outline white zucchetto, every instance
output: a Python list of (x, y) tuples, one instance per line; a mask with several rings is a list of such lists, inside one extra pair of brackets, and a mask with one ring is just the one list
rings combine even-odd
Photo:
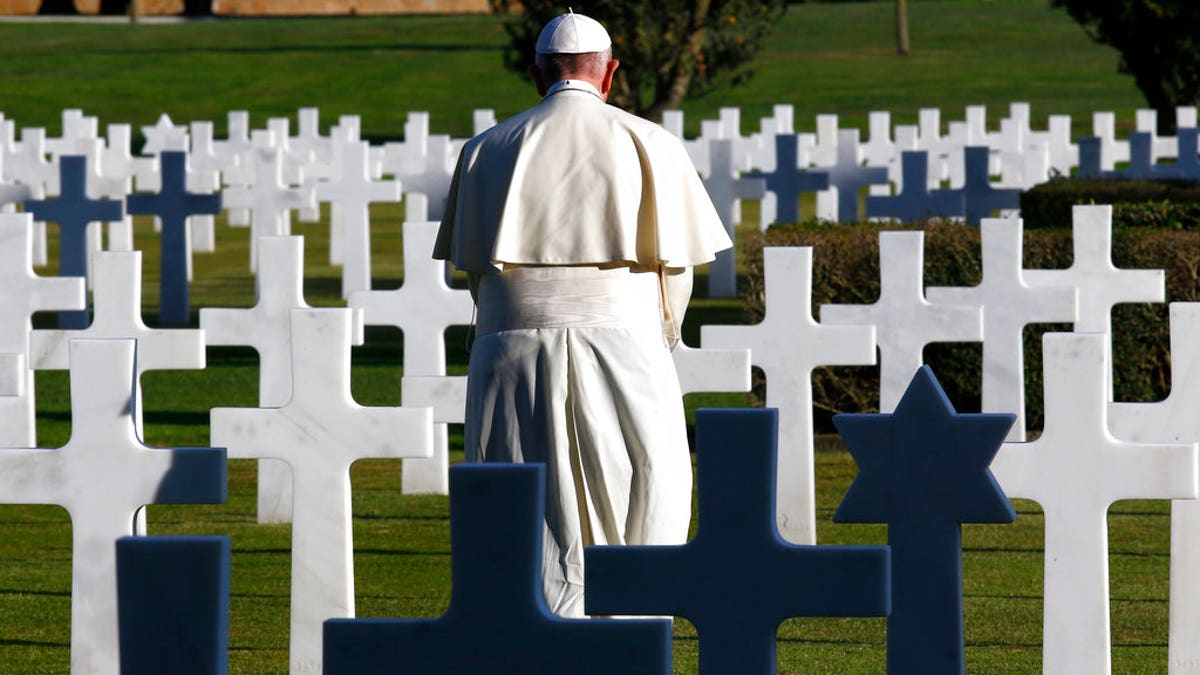
[(610, 48), (612, 41), (606, 29), (595, 19), (570, 12), (554, 18), (540, 32), (536, 47), (537, 54), (574, 54), (603, 52)]

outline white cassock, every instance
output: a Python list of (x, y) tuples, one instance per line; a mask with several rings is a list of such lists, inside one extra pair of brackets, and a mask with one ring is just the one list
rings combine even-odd
[(471, 350), (464, 443), (468, 461), (545, 462), (548, 476), (542, 583), (549, 608), (562, 616), (583, 616), (583, 547), (608, 544), (680, 544), (686, 540), (690, 517), (692, 477), (680, 389), (665, 335), (677, 336), (691, 286), (691, 267), (711, 261), (715, 253), (732, 245), (681, 142), (661, 127), (604, 103), (591, 84), (565, 80), (552, 87), (542, 103), (471, 139), (461, 152), (434, 254), (471, 274), (478, 306), (477, 335)]

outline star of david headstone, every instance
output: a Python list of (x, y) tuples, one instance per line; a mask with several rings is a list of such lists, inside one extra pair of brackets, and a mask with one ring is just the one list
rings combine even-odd
[(964, 673), (963, 588), (961, 523), (1010, 523), (1017, 515), (988, 468), (1015, 417), (1004, 414), (957, 414), (928, 365), (922, 367), (913, 379), (893, 414), (841, 414), (833, 420), (860, 470), (834, 515), (834, 522), (887, 523), (892, 566), (892, 610), (888, 618), (887, 659), (888, 673)]
[(162, 449), (145, 446), (136, 430), (134, 409), (137, 393), (134, 340), (73, 340), (70, 347), (71, 440), (59, 449), (0, 449), (0, 502), (11, 504), (56, 504), (68, 510), (72, 532), (71, 670), (78, 673), (119, 673), (118, 622), (115, 547), (116, 538), (135, 534), (135, 515), (144, 505), (155, 503), (223, 503), (226, 499), (226, 450), (217, 448)]
[(592, 615), (672, 615), (685, 617), (695, 625), (699, 638), (701, 675), (733, 674), (752, 675), (776, 672), (776, 632), (781, 621), (792, 616), (885, 616), (890, 610), (890, 565), (888, 548), (876, 546), (795, 546), (782, 541), (775, 526), (775, 456), (776, 413), (773, 409), (707, 410), (696, 412), (698, 515), (699, 525), (694, 538), (682, 546), (592, 546), (585, 549), (585, 611)]
[[(1172, 443), (1200, 441), (1200, 415), (1194, 414), (1200, 407), (1200, 372), (1196, 359), (1200, 354), (1196, 347), (1200, 342), (1200, 303), (1176, 303), (1170, 305), (1170, 347), (1171, 391), (1163, 401), (1131, 403), (1108, 403), (1108, 425), (1113, 436), (1124, 441), (1139, 443)], [(1200, 643), (1195, 639), (1200, 632), (1200, 577), (1196, 572), (1200, 563), (1200, 500), (1178, 499), (1170, 503), (1170, 567), (1168, 661), (1170, 673), (1195, 673), (1200, 665)]]
[[(64, 156), (60, 158), (61, 194), (57, 199), (29, 200), (24, 203), (24, 210), (32, 214), (36, 220), (56, 223), (60, 226), (59, 261), (59, 275), (88, 277), (88, 259), (87, 228), (89, 223), (120, 220), (124, 215), (123, 202), (112, 200), (93, 200), (86, 195), (86, 158), (82, 156)], [(60, 312), (58, 326), (64, 329), (82, 329), (88, 325), (88, 311)]]
[(156, 216), (162, 222), (160, 268), (160, 322), (169, 325), (187, 325), (190, 321), (190, 306), (188, 276), (188, 244), (187, 217), (196, 214), (218, 214), (221, 210), (221, 196), (214, 194), (194, 194), (186, 190), (186, 166), (187, 156), (185, 152), (167, 151), (159, 155), (162, 166), (161, 192), (155, 195), (135, 194), (127, 198), (127, 209), (130, 214)]
[(561, 673), (608, 675), (615, 673), (664, 674), (671, 672), (671, 624), (668, 620), (566, 619), (550, 614), (540, 588), (540, 578), (545, 500), (545, 471), (542, 465), (466, 464), (450, 468), (450, 503), (452, 584), (450, 607), (437, 619), (330, 619), (324, 623), (325, 671), (331, 675), (359, 675), (396, 672), (443, 673), (554, 675)]

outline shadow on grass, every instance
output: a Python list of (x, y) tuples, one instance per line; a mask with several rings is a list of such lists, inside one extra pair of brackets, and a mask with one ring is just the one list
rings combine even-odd
[[(17, 589), (6, 589), (0, 588), (0, 595), (19, 595), (23, 596), (27, 595), (38, 596), (61, 597), (71, 597), (71, 591), (49, 591), (39, 590)], [(0, 640), (0, 645), (4, 642)]]

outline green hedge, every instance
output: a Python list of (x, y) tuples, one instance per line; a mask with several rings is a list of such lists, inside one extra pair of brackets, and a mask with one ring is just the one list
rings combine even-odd
[[(826, 226), (811, 223), (778, 228), (744, 237), (749, 274), (742, 292), (751, 323), (760, 321), (764, 312), (762, 246), (813, 246), (813, 314), (823, 303), (864, 304), (876, 302), (879, 294), (878, 234), (881, 229), (925, 229), (925, 286), (967, 286), (979, 284), (981, 273), (978, 229), (932, 222), (924, 225), (884, 226), (873, 224)], [(1164, 304), (1118, 304), (1113, 313), (1116, 399), (1122, 401), (1150, 401), (1163, 399), (1170, 390), (1168, 305)], [(1114, 265), (1128, 269), (1166, 269), (1168, 301), (1194, 301), (1200, 297), (1200, 231), (1124, 230), (1114, 231)], [(815, 414), (818, 430), (831, 431), (830, 415), (840, 412), (876, 412), (879, 386), (877, 367), (829, 367), (815, 370), (813, 378)], [(979, 343), (944, 343), (927, 346), (926, 358), (959, 411), (979, 411), (981, 379), (981, 347)], [(1037, 430), (1043, 425), (1041, 334), (1047, 330), (1070, 330), (1070, 325), (1029, 325), (1025, 331), (1026, 400), (1027, 426)], [(1026, 231), (1024, 239), (1024, 268), (1031, 269), (1067, 268), (1071, 265), (1072, 245), (1069, 229)], [(762, 401), (764, 384), (759, 377), (754, 394)]]
[(1020, 202), (1021, 214), (1027, 230), (1070, 227), (1072, 205), (1077, 204), (1113, 204), (1115, 228), (1132, 227), (1183, 230), (1200, 230), (1200, 182), (1172, 180), (1150, 181), (1058, 178), (1036, 186), (1022, 193)]

